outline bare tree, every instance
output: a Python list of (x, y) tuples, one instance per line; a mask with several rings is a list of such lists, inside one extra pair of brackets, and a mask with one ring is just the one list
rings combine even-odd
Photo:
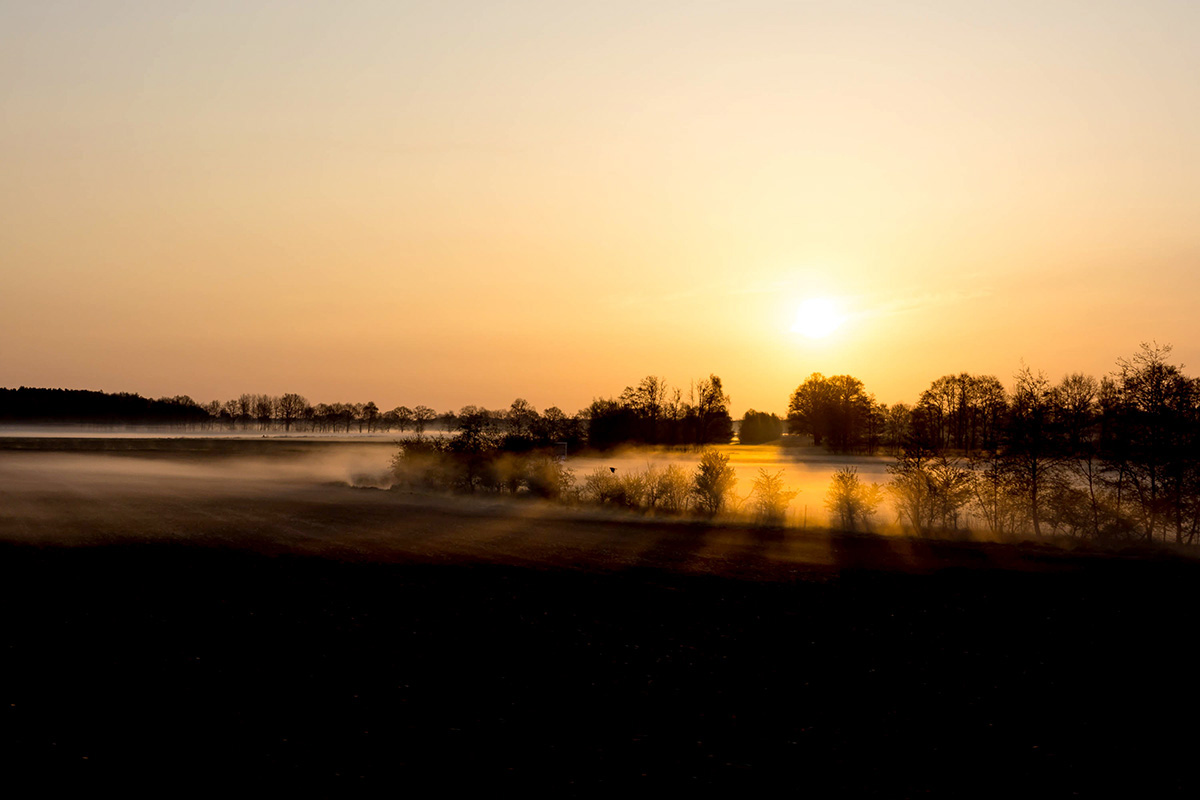
[(633, 409), (645, 425), (640, 438), (648, 443), (658, 443), (660, 439), (660, 429), (668, 394), (668, 386), (663, 378), (651, 374), (642, 379), (636, 387), (627, 387), (620, 400)]
[(239, 414), (239, 405), (236, 399), (226, 400), (222, 407), (222, 415), (223, 419), (231, 430), (234, 428)]
[(366, 425), (366, 429), (368, 433), (373, 432), (379, 417), (379, 410), (377, 405), (372, 401), (363, 405), (361, 415), (362, 423)]
[(952, 529), (958, 527), (963, 510), (972, 499), (972, 472), (961, 465), (958, 459), (935, 453), (918, 442), (911, 442), (894, 464), (887, 468), (892, 477), (887, 487), (894, 497), (901, 520), (906, 520), (917, 533), (927, 534), (937, 529)]
[(900, 402), (886, 409), (884, 416), (884, 427), (883, 440), (889, 454), (893, 456), (898, 455), (903, 444), (911, 435), (911, 421), (912, 409), (907, 405)]
[(509, 409), (504, 413), (504, 421), (509, 434), (516, 437), (527, 437), (531, 435), (538, 418), (538, 412), (525, 398), (516, 398), (511, 404)]
[(414, 411), (406, 406), (397, 406), (392, 412), (395, 422), (401, 433), (404, 433), (414, 422)]
[(1033, 374), (1028, 367), (1024, 367), (1017, 373), (1007, 428), (1004, 452), (1015, 487), (1025, 497), (1034, 533), (1038, 536), (1043, 535), (1042, 524), (1043, 498), (1064, 458), (1064, 452), (1055, 393), (1044, 373)]
[(270, 426), (274, 413), (276, 402), (275, 398), (265, 394), (253, 395), (253, 413), (259, 424), (260, 430), (267, 430)]
[(279, 398), (277, 407), (279, 418), (285, 426), (285, 432), (289, 432), (293, 423), (302, 417), (309, 402), (303, 397), (294, 393), (288, 393)]
[(1183, 375), (1181, 367), (1168, 363), (1171, 346), (1143, 343), (1140, 352), (1130, 359), (1120, 359), (1113, 385), (1115, 395), (1112, 409), (1116, 428), (1109, 450), (1109, 463), (1130, 488), (1139, 527), (1148, 540), (1154, 540), (1160, 528), (1164, 539), (1172, 530), (1177, 543), (1194, 538), (1200, 522), (1200, 501), (1196, 498), (1200, 484), (1200, 469), (1193, 453), (1200, 442), (1200, 385)]
[(720, 378), (714, 374), (710, 374), (708, 378), (699, 380), (694, 384), (695, 402), (691, 409), (694, 415), (695, 435), (695, 444), (727, 443), (732, 439), (732, 419), (729, 413), (731, 398), (724, 393), (723, 386)]
[(255, 396), (250, 394), (243, 394), (236, 400), (238, 409), (236, 416), (243, 427), (247, 427), (254, 414), (255, 402)]
[(435, 420), (438, 416), (434, 410), (424, 405), (418, 405), (412, 412), (412, 418), (415, 432), (419, 435), (423, 434), (427, 426)]

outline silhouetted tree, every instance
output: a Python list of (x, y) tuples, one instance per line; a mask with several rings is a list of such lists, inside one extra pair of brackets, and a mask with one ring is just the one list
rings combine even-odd
[(654, 444), (660, 442), (663, 413), (669, 390), (664, 379), (651, 375), (643, 378), (636, 387), (627, 387), (620, 397), (621, 404), (631, 409), (638, 421), (638, 430), (633, 434), (638, 441)]
[(882, 443), (890, 456), (898, 455), (905, 441), (912, 437), (911, 424), (912, 409), (907, 405), (900, 402), (890, 407), (885, 407), (883, 435)]
[(203, 406), (204, 411), (208, 414), (210, 418), (209, 423), (215, 423), (220, 421), (222, 410), (222, 406), (221, 402), (217, 400), (213, 400)]
[(864, 437), (868, 428), (868, 419), (874, 405), (874, 398), (866, 392), (862, 382), (848, 375), (838, 375), (827, 378), (819, 373), (814, 373), (793, 392), (789, 401), (788, 414), (789, 432), (811, 434), (815, 445), (823, 444), (835, 452), (849, 452), (864, 448)]
[(373, 432), (374, 428), (379, 417), (379, 410), (377, 405), (373, 402), (368, 402), (362, 406), (361, 418), (366, 427), (368, 433)]
[(952, 529), (958, 527), (964, 509), (972, 499), (972, 473), (961, 465), (957, 459), (936, 453), (917, 440), (911, 440), (895, 463), (887, 468), (892, 477), (887, 487), (894, 497), (899, 514), (916, 532), (925, 535), (936, 529)]
[(395, 407), (391, 412), (394, 418), (396, 425), (401, 433), (405, 432), (408, 428), (414, 425), (414, 411), (405, 405)]
[(422, 436), (428, 425), (437, 418), (437, 414), (429, 407), (423, 405), (419, 405), (412, 411), (412, 420), (415, 432)]
[(243, 428), (248, 427), (254, 415), (255, 401), (254, 395), (250, 394), (241, 394), (237, 400), (238, 406), (237, 418)]
[(739, 443), (744, 444), (760, 444), (765, 442), (776, 441), (782, 437), (783, 429), (782, 420), (776, 415), (750, 409), (745, 414), (740, 423), (738, 435)]
[(975, 376), (964, 372), (957, 375), (947, 375), (936, 380), (920, 396), (918, 407), (922, 412), (928, 444), (936, 449), (953, 449), (968, 454), (978, 449), (995, 449), (999, 426), (1006, 404), (1005, 392), (999, 381), (991, 375)]
[(627, 442), (633, 441), (637, 431), (637, 416), (633, 409), (613, 399), (595, 399), (587, 410), (588, 445), (599, 450), (608, 449)]
[(335, 403), (333, 406), (337, 426), (342, 428), (346, 434), (350, 433), (353, 424), (356, 418), (356, 410), (354, 404), (344, 403)]
[(268, 395), (264, 394), (253, 395), (253, 413), (259, 424), (260, 430), (267, 430), (270, 426), (274, 414), (275, 406), (275, 399)]
[(1056, 404), (1056, 396), (1044, 374), (1034, 375), (1026, 366), (1017, 374), (1012, 401), (1010, 405), (1003, 452), (1008, 463), (1008, 470), (1016, 488), (1026, 499), (1034, 534), (1042, 536), (1042, 495), (1055, 478), (1055, 474), (1065, 455)]
[(452, 409), (438, 414), (436, 418), (436, 423), (443, 431), (448, 432), (455, 431), (458, 423), (456, 413)]
[(688, 416), (694, 429), (694, 442), (699, 445), (729, 443), (733, 434), (733, 425), (729, 410), (731, 399), (724, 393), (721, 379), (713, 373), (707, 378), (694, 383), (694, 401), (689, 410)]
[(788, 413), (787, 417), (789, 432), (793, 434), (807, 434), (812, 436), (814, 444), (819, 445), (823, 444), (828, 430), (827, 411), (830, 403), (829, 396), (830, 390), (825, 377), (820, 373), (813, 373), (793, 392), (789, 400)]
[(308, 403), (305, 398), (297, 394), (289, 393), (279, 398), (278, 405), (278, 414), (285, 427), (285, 432), (290, 431), (292, 424), (303, 415)]
[(1022, 495), (1017, 489), (1017, 483), (1013, 476), (1009, 461), (995, 450), (975, 452), (970, 460), (971, 478), (972, 508), (990, 532), (999, 535), (1009, 535), (1019, 532), (1025, 524), (1028, 517)]
[(222, 420), (226, 422), (231, 431), (235, 426), (239, 416), (239, 404), (236, 399), (232, 399), (225, 402), (222, 406)]
[(1150, 541), (1172, 529), (1176, 542), (1194, 539), (1200, 520), (1200, 503), (1197, 498), (1200, 481), (1195, 453), (1200, 441), (1200, 390), (1196, 381), (1184, 376), (1180, 367), (1167, 363), (1171, 347), (1145, 343), (1138, 354), (1118, 362), (1118, 371), (1113, 380), (1108, 412), (1112, 417), (1106, 455), (1110, 470), (1114, 471), (1120, 488), (1128, 487), (1129, 506), (1135, 512), (1137, 525), (1146, 539)]
[(534, 427), (539, 417), (536, 408), (523, 398), (517, 398), (511, 404), (504, 416), (504, 421), (507, 432), (512, 439), (531, 441)]

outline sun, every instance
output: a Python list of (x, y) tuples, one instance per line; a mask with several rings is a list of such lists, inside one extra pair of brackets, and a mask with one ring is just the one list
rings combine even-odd
[(812, 339), (824, 339), (841, 327), (845, 320), (845, 316), (840, 310), (836, 302), (829, 298), (821, 297), (814, 297), (805, 300), (800, 306), (796, 315), (792, 330)]

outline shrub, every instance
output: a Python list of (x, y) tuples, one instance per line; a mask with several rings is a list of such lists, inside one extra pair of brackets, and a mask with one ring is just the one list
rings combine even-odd
[(621, 475), (617, 476), (621, 491), (623, 504), (629, 508), (638, 509), (645, 509), (649, 507), (650, 500), (649, 493), (650, 483), (647, 475), (652, 471), (648, 468), (646, 472), (628, 471)]
[(785, 491), (782, 469), (772, 475), (765, 468), (760, 468), (752, 490), (751, 497), (755, 518), (758, 523), (766, 525), (781, 525), (785, 520), (788, 506), (797, 493), (796, 491)]
[(882, 499), (882, 489), (876, 484), (865, 484), (858, 478), (856, 467), (842, 467), (835, 473), (826, 496), (825, 504), (831, 515), (831, 521), (844, 530), (853, 531), (867, 528), (870, 519), (875, 513)]
[(448, 489), (453, 482), (453, 461), (440, 440), (415, 437), (401, 441), (401, 450), (392, 458), (391, 465), (396, 485), (407, 488), (436, 489)]
[(485, 486), (495, 491), (506, 491), (511, 494), (517, 494), (526, 483), (527, 479), (528, 460), (524, 455), (508, 452), (501, 452), (490, 458), (488, 462), (485, 481)]
[(624, 505), (624, 490), (619, 479), (608, 468), (602, 467), (597, 469), (585, 477), (580, 490), (581, 497), (586, 501), (599, 505), (611, 504)]
[(688, 509), (692, 486), (692, 482), (684, 468), (672, 463), (662, 471), (653, 473), (652, 486), (653, 506), (655, 510), (673, 514), (684, 513)]
[(729, 497), (737, 481), (733, 468), (728, 465), (729, 457), (711, 449), (704, 449), (693, 479), (692, 493), (696, 498), (698, 510), (709, 516), (714, 516), (722, 511), (729, 503)]
[(537, 455), (527, 461), (525, 473), (525, 480), (530, 494), (549, 499), (570, 499), (575, 487), (575, 480), (572, 471), (561, 461), (546, 455)]

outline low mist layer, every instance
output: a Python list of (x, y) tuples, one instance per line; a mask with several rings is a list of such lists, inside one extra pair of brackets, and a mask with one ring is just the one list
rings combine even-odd
[[(489, 496), (441, 495), (379, 490), (387, 486), (391, 447), (346, 444), (275, 457), (198, 456), (195, 451), (153, 457), (105, 452), (84, 453), (0, 451), (0, 538), (25, 543), (87, 545), (131, 541), (172, 540), (266, 552), (309, 552), (345, 558), (378, 558), (441, 562), (445, 560), (605, 569), (640, 566), (719, 574), (754, 574), (763, 569), (819, 570), (867, 563), (891, 569), (925, 569), (937, 549), (936, 564), (946, 564), (945, 545), (902, 538), (850, 540), (813, 529), (814, 503), (809, 508), (809, 530), (763, 528), (729, 518), (717, 523), (639, 516), (588, 506), (570, 508), (554, 503)], [(844, 461), (836, 459), (806, 463), (764, 459), (730, 448), (731, 462), (745, 476), (765, 465), (784, 472), (801, 493), (819, 497), (828, 475)], [(632, 469), (671, 462), (689, 468), (695, 454), (628, 450), (618, 455), (570, 458), (572, 469)], [(992, 557), (1009, 567), (1022, 557), (998, 551)]]

